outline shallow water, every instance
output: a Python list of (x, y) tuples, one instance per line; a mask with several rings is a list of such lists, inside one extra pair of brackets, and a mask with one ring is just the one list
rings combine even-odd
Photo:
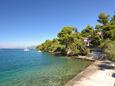
[(76, 75), (90, 64), (91, 64), (91, 62), (82, 60), (70, 59), (69, 59), (66, 57), (56, 56), (46, 53), (40, 53), (34, 50), (31, 50), (27, 52), (25, 52), (21, 49), (1, 49), (0, 52), (0, 86), (64, 86), (65, 83)]

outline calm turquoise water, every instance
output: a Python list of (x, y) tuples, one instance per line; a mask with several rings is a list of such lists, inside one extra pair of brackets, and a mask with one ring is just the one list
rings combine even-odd
[(91, 63), (91, 62), (79, 60), (71, 59), (66, 58), (68, 57), (59, 57), (51, 55), (47, 53), (38, 53), (37, 51), (33, 50), (32, 50), (28, 52), (24, 52), (23, 50), (19, 49), (1, 49), (0, 52), (0, 86), (64, 86), (64, 85), (68, 80), (72, 78), (78, 73), (81, 71)]

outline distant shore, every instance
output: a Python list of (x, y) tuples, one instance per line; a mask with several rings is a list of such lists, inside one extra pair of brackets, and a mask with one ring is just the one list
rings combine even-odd
[(115, 68), (114, 70), (115, 66), (112, 62), (108, 61), (96, 61), (87, 68), (79, 74), (76, 76), (65, 85), (66, 86), (115, 86)]

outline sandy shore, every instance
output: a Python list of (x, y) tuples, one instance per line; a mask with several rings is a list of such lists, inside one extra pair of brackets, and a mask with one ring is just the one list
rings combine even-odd
[(108, 61), (97, 61), (95, 62), (78, 75), (67, 83), (65, 86), (115, 86), (115, 73), (114, 64), (112, 62)]

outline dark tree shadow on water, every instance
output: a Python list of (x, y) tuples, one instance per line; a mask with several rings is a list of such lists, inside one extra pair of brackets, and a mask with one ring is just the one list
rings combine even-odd
[(112, 76), (113, 77), (115, 78), (115, 73), (113, 73)]

